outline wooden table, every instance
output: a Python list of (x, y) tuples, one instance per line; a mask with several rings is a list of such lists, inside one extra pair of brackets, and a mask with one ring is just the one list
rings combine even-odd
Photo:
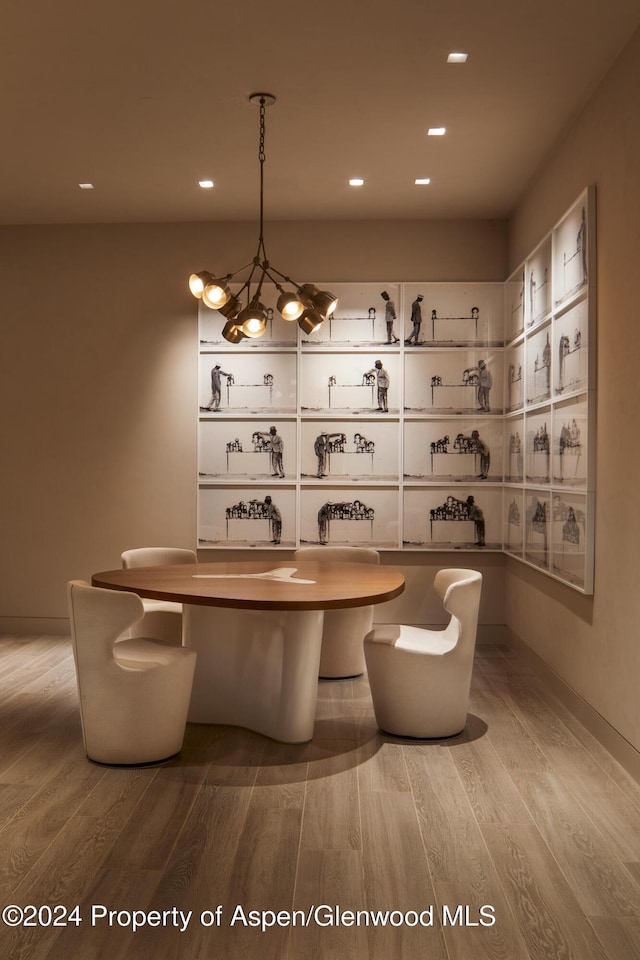
[(95, 574), (92, 579), (94, 586), (129, 591), (148, 598), (177, 601), (183, 604), (183, 643), (197, 650), (198, 656), (189, 716), (189, 722), (230, 724), (245, 727), (280, 741), (295, 743), (311, 740), (313, 733), (324, 610), (377, 604), (398, 596), (404, 589), (404, 576), (394, 568), (368, 564), (303, 561), (276, 563), (251, 561), (171, 565), (124, 569)]

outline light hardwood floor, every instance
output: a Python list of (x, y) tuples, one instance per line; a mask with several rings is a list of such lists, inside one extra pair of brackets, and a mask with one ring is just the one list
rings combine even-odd
[[(0, 638), (0, 905), (79, 905), (80, 926), (0, 928), (0, 956), (9, 960), (87, 960), (133, 958), (137, 960), (315, 960), (634, 960), (640, 956), (640, 788), (559, 703), (549, 696), (516, 655), (504, 646), (479, 646), (466, 733), (454, 739), (430, 744), (395, 740), (377, 733), (366, 679), (320, 683), (315, 738), (304, 746), (283, 745), (235, 728), (188, 726), (182, 756), (166, 765), (136, 769), (108, 768), (89, 763), (83, 755), (72, 657), (68, 639)], [(153, 911), (193, 912), (185, 932), (171, 925), (131, 930), (124, 912), (112, 920), (91, 917), (92, 905), (115, 911)], [(281, 923), (263, 931), (242, 924), (241, 911), (283, 911)], [(348, 911), (385, 912), (399, 925), (348, 925)], [(329, 925), (329, 909), (318, 911), (309, 927), (299, 921), (323, 905), (342, 912), (342, 925)], [(414, 925), (419, 912), (426, 924), (432, 907), (433, 925)]]

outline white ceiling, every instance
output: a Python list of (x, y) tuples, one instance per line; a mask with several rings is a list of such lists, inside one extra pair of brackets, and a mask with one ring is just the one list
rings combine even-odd
[[(572, 117), (581, 109), (640, 22), (640, 0), (325, 0), (315, 5), (283, 0), (260, 3), (255, 0), (32, 0), (3, 0), (0, 16), (0, 224), (257, 219), (258, 198), (258, 110), (246, 100), (255, 90), (274, 93), (278, 102), (267, 111), (265, 219), (499, 218), (508, 215), (534, 172)], [(470, 53), (467, 65), (447, 65), (446, 54), (460, 50)], [(445, 138), (426, 137), (428, 126), (447, 126)], [(203, 192), (196, 181), (214, 178), (215, 189)], [(365, 177), (363, 188), (348, 187), (348, 177)], [(432, 177), (428, 188), (413, 185), (418, 176)], [(79, 190), (78, 182), (94, 182), (95, 190)]]

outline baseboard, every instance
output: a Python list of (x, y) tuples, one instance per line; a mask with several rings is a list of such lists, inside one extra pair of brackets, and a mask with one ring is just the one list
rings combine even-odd
[(23, 636), (43, 636), (47, 635), (58, 636), (70, 636), (69, 618), (8, 617), (0, 617), (0, 635)]
[(587, 730), (629, 774), (636, 782), (640, 783), (640, 753), (603, 717), (584, 699), (553, 671), (554, 670), (519, 637), (508, 628), (505, 628), (509, 645), (516, 651), (532, 672), (542, 680), (547, 688), (580, 722)]

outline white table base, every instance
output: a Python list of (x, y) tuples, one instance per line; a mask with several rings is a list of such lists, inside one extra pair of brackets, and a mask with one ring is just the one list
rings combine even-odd
[(310, 741), (313, 735), (323, 624), (323, 610), (284, 611), (251, 610), (214, 606), (183, 604), (184, 644), (196, 650), (198, 655), (188, 718), (189, 722), (234, 725), (244, 727), (282, 742), (299, 743)]

